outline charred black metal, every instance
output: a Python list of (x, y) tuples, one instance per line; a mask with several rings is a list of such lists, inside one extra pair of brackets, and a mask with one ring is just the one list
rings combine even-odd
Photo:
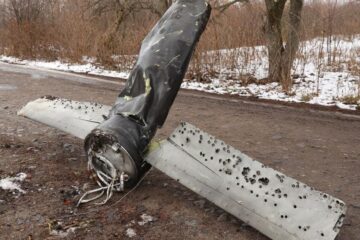
[(120, 144), (128, 153), (138, 169), (138, 173), (131, 185), (137, 182), (138, 178), (150, 167), (143, 160), (143, 155), (148, 145), (158, 129), (163, 125), (167, 117), (168, 113), (179, 90), (189, 64), (190, 58), (199, 39), (207, 24), (212, 8), (203, 0), (177, 0), (172, 5), (144, 40), (141, 49), (137, 63), (132, 71), (124, 89), (120, 94), (106, 121), (99, 126), (85, 139), (85, 148), (87, 153), (93, 147), (97, 148), (106, 141), (98, 141), (99, 136), (110, 139)]

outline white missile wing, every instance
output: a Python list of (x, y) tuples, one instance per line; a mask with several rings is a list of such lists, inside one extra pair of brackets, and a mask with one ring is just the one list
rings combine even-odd
[(100, 124), (109, 113), (111, 107), (96, 103), (85, 102), (81, 102), (64, 99), (48, 96), (41, 98), (34, 101), (30, 102), (17, 113), (19, 115), (58, 129), (82, 139), (84, 139), (94, 128)]

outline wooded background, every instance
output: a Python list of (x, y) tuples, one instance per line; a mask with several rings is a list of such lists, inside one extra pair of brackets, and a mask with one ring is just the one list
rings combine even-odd
[[(131, 68), (134, 61), (134, 55), (138, 53), (143, 38), (172, 3), (168, 0), (16, 0), (0, 0), (0, 54), (9, 55), (29, 59), (62, 60), (72, 62), (82, 62), (85, 56), (94, 58), (96, 63), (107, 68)], [(203, 36), (195, 54), (188, 77), (202, 81), (206, 81), (206, 75), (210, 75), (217, 70), (210, 65), (216, 65), (216, 58), (206, 63), (206, 73), (202, 70), (203, 53), (210, 50), (231, 49), (246, 46), (267, 45), (270, 62), (268, 81), (278, 81), (283, 83), (285, 91), (291, 87), (291, 82), (286, 82), (291, 72), (285, 66), (291, 66), (299, 41), (320, 37), (328, 43), (336, 40), (335, 36), (350, 37), (360, 32), (360, 1), (342, 1), (330, 0), (326, 1), (314, 0), (310, 1), (294, 0), (240, 0), (228, 1), (212, 0), (213, 13), (206, 31)], [(332, 46), (327, 43), (329, 59), (327, 64), (331, 64), (333, 52)], [(228, 65), (235, 64), (236, 58), (229, 56)]]

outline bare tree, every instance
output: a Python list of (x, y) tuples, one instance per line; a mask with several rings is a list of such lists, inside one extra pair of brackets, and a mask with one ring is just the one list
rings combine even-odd
[[(230, 7), (236, 4), (241, 3), (249, 3), (249, 0), (210, 0), (210, 2), (213, 6), (213, 9), (215, 9), (222, 13), (223, 12), (224, 12)], [(161, 17), (170, 6), (172, 4), (173, 0), (152, 0), (149, 6), (152, 10), (155, 13)]]
[(126, 18), (136, 11), (143, 2), (142, 1), (124, 0), (88, 0), (88, 8), (92, 16), (97, 17), (104, 15), (113, 15), (114, 19), (110, 26), (104, 34), (100, 36), (97, 42), (97, 57), (100, 62), (108, 67), (113, 66), (113, 61), (111, 57), (113, 53), (113, 49), (115, 48), (117, 43), (116, 39), (116, 35), (119, 31), (122, 25)]
[(91, 12), (93, 16), (99, 16), (110, 13), (115, 15), (115, 19), (113, 24), (110, 30), (115, 32), (118, 31), (121, 25), (126, 18), (136, 10), (138, 9), (138, 6), (142, 4), (142, 1), (122, 0), (91, 0), (89, 1), (88, 2), (88, 7)]
[(225, 11), (230, 7), (235, 4), (242, 3), (249, 3), (249, 0), (230, 0), (226, 1), (216, 0), (214, 4), (215, 5), (214, 8), (215, 9), (221, 12), (221, 13)]
[(170, 0), (136, 0), (138, 1), (130, 0), (88, 0), (88, 8), (93, 16), (99, 16), (111, 13), (114, 17), (114, 21), (104, 35), (99, 39), (97, 49), (97, 56), (102, 63), (108, 66), (112, 65), (111, 55), (114, 49), (118, 43), (116, 40), (116, 35), (120, 30), (122, 26), (126, 19), (133, 15), (145, 10), (151, 11), (160, 17), (162, 16), (171, 4), (173, 2)]
[(46, 1), (40, 0), (9, 0), (9, 4), (8, 7), (10, 11), (10, 12), (15, 18), (18, 25), (20, 25), (26, 22), (28, 23), (33, 22), (34, 22), (39, 18), (46, 3)]
[(336, 13), (338, 2), (337, 0), (334, 1), (329, 3), (327, 7), (327, 18), (326, 16), (327, 27), (325, 27), (327, 36), (327, 64), (330, 65), (331, 65), (334, 60), (331, 56), (332, 50), (332, 46), (334, 31), (334, 21)]
[(299, 47), (299, 34), (301, 19), (301, 14), (303, 6), (303, 0), (290, 0), (289, 15), (289, 28), (286, 40), (286, 44), (284, 44), (282, 29), (282, 20), (285, 7), (287, 0), (265, 0), (266, 6), (266, 20), (265, 31), (267, 40), (269, 59), (269, 81), (274, 81), (279, 82), (282, 84), (284, 91), (289, 92), (292, 86), (291, 69), (297, 52)]
[(130, 0), (88, 0), (88, 5), (93, 14), (98, 16), (104, 14), (111, 12), (115, 13), (116, 19), (114, 22), (113, 30), (118, 31), (121, 25), (126, 18), (132, 14), (144, 10), (149, 10), (161, 17), (169, 7), (172, 3), (172, 0), (136, 0), (138, 1)]
[(2, 27), (5, 22), (7, 13), (4, 1), (2, 1), (0, 0), (0, 27)]

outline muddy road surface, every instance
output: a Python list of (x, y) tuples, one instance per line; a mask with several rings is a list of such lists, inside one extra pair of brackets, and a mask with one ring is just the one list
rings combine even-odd
[[(94, 239), (170, 239), (214, 239), (263, 240), (267, 238), (243, 222), (237, 220), (212, 204), (188, 190), (155, 169), (151, 170), (140, 185), (128, 195), (116, 194), (107, 206), (95, 206), (91, 204), (76, 208), (75, 203), (81, 194), (95, 186), (88, 176), (82, 141), (56, 130), (17, 116), (17, 111), (28, 102), (44, 95), (50, 95), (82, 101), (92, 101), (112, 105), (124, 82), (107, 80), (11, 65), (0, 63), (0, 179), (20, 173), (28, 174), (26, 180), (20, 184), (25, 193), (0, 190), (0, 239)], [(360, 117), (336, 113), (238, 100), (181, 90), (164, 127), (156, 134), (158, 139), (164, 138), (182, 121), (187, 121), (206, 131), (269, 166), (320, 190), (344, 200), (348, 205), (348, 211), (345, 223), (339, 236), (339, 240), (359, 240), (360, 229)]]

